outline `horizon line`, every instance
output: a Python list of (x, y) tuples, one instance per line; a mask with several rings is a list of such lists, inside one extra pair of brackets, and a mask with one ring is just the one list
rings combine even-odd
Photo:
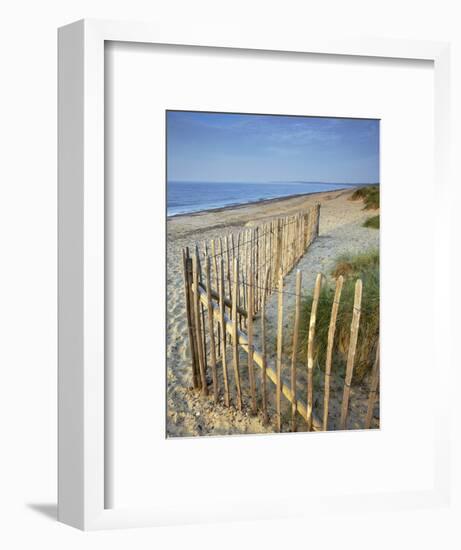
[(352, 186), (357, 185), (379, 185), (380, 181), (354, 182), (347, 182), (310, 180), (275, 180), (259, 181), (237, 180), (196, 180), (166, 179), (167, 183), (212, 183), (217, 184), (234, 183), (257, 184), (268, 184), (287, 183), (310, 184), (342, 185)]

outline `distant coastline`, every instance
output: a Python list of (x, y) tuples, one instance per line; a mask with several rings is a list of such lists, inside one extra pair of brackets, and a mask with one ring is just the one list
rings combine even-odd
[[(256, 205), (261, 205), (285, 201), (305, 196), (322, 195), (329, 192), (324, 190), (323, 191), (319, 191), (295, 194), (286, 196), (262, 199), (246, 202), (241, 202), (220, 207), (206, 209), (169, 215), (167, 217), (168, 219), (186, 217), (193, 217), (208, 213), (216, 213), (225, 211), (242, 209), (249, 206)], [(331, 190), (332, 193), (339, 191), (342, 191), (347, 188), (337, 188)], [(361, 184), (357, 185), (352, 185), (346, 189), (352, 189), (362, 186)]]
[[(223, 183), (170, 182), (171, 188), (168, 189), (167, 214), (168, 219), (202, 214), (208, 212), (219, 212), (255, 204), (264, 204), (276, 201), (328, 192), (357, 188), (368, 184), (331, 183), (317, 182), (298, 182), (268, 183), (266, 189), (273, 185), (275, 193), (278, 185), (280, 194), (263, 197), (259, 189), (255, 194), (255, 188), (265, 184)], [(205, 195), (211, 189), (218, 191), (215, 195)], [(309, 186), (316, 187), (316, 190), (308, 190)], [(229, 190), (223, 197), (222, 190)], [(247, 185), (249, 193), (245, 193)], [(254, 197), (250, 196), (252, 189)], [(197, 190), (193, 189), (197, 185)], [(192, 196), (192, 201), (188, 198)]]

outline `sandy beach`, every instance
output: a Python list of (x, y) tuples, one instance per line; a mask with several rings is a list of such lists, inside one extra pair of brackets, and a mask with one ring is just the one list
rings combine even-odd
[[(319, 235), (293, 271), (285, 278), (285, 291), (294, 291), (296, 269), (300, 269), (303, 275), (302, 294), (311, 293), (317, 273), (322, 272), (328, 277), (337, 257), (344, 253), (357, 253), (379, 248), (379, 230), (362, 227), (363, 222), (379, 211), (363, 211), (363, 201), (350, 201), (353, 189), (341, 191), (333, 191), (273, 200), (169, 218), (167, 224), (167, 433), (168, 437), (183, 436), (258, 433), (273, 432), (272, 424), (264, 426), (261, 416), (252, 416), (247, 405), (241, 413), (233, 408), (226, 408), (222, 403), (214, 404), (212, 397), (204, 398), (191, 388), (192, 384), (183, 291), (182, 248), (188, 246), (231, 233), (276, 217), (294, 214), (317, 203), (321, 203)], [(366, 408), (367, 391), (365, 387), (353, 387), (349, 420), (351, 429), (362, 427), (358, 419), (363, 419)], [(330, 414), (333, 427), (339, 413), (340, 395), (342, 388), (333, 384), (331, 397)], [(276, 298), (273, 294), (268, 301), (267, 315), (270, 342), (275, 325), (276, 313)], [(292, 311), (295, 297), (288, 293), (285, 297), (286, 312)], [(299, 385), (305, 384), (304, 369), (299, 367)], [(273, 356), (274, 350), (269, 344), (269, 354)], [(290, 317), (288, 313), (285, 323), (288, 327)], [(269, 416), (273, 406), (269, 401)], [(304, 429), (300, 421), (299, 430)]]

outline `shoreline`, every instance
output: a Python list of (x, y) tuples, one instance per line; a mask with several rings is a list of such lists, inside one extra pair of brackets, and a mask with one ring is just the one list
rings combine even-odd
[(169, 217), (166, 220), (166, 230), (168, 243), (182, 238), (188, 241), (194, 241), (201, 239), (200, 235), (210, 232), (219, 232), (238, 227), (243, 228), (274, 217), (285, 216), (298, 212), (315, 204), (328, 202), (342, 196), (348, 196), (353, 193), (355, 188), (348, 188), (332, 191), (322, 191), (285, 197), (266, 199), (256, 202), (242, 204)]
[(256, 200), (243, 203), (234, 203), (224, 206), (204, 209), (195, 211), (169, 215), (166, 216), (167, 220), (175, 219), (183, 217), (196, 216), (208, 213), (215, 213), (235, 209), (235, 210), (249, 206), (269, 204), (274, 202), (311, 196), (315, 195), (319, 195), (327, 193), (331, 193), (356, 190), (356, 188), (364, 186), (364, 184), (359, 184), (355, 186), (350, 186), (329, 190), (316, 191), (305, 193), (299, 193), (291, 195)]

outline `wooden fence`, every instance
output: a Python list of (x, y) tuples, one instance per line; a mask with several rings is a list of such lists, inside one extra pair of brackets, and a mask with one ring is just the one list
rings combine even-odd
[[(240, 411), (244, 407), (244, 393), (248, 396), (250, 412), (255, 415), (260, 409), (265, 423), (269, 422), (268, 397), (273, 390), (275, 403), (274, 426), (277, 431), (282, 431), (282, 396), (291, 403), (291, 431), (297, 431), (299, 414), (304, 420), (308, 431), (323, 431), (328, 429), (332, 360), (337, 316), (344, 278), (338, 277), (331, 312), (324, 380), (323, 418), (319, 417), (314, 409), (314, 356), (316, 317), (323, 275), (317, 275), (310, 315), (306, 361), (307, 369), (307, 389), (304, 395), (299, 395), (297, 358), (301, 302), (301, 271), (296, 274), (296, 299), (292, 335), (292, 350), (288, 382), (283, 375), (288, 369), (283, 360), (284, 307), (284, 279), (318, 234), (320, 209), (316, 206), (308, 211), (290, 217), (277, 219), (234, 235), (204, 243), (201, 251), (197, 245), (192, 253), (187, 247), (183, 251), (185, 299), (190, 348), (193, 386), (205, 396), (211, 391), (216, 403), (222, 391), (224, 404), (229, 407), (232, 402)], [(361, 312), (362, 281), (357, 279), (339, 425), (339, 429), (346, 429), (356, 346)], [(268, 341), (266, 311), (267, 299), (272, 292), (277, 293), (276, 356), (272, 360), (267, 349)], [(377, 354), (372, 373), (367, 412), (363, 427), (370, 428), (378, 389), (379, 377), (379, 355)], [(241, 358), (244, 351), (246, 377), (242, 377)], [(254, 323), (259, 320), (259, 331), (255, 333)], [(242, 378), (247, 380), (247, 389), (242, 387)], [(259, 368), (259, 389), (255, 367)], [(255, 339), (259, 341), (259, 350), (255, 344)]]

